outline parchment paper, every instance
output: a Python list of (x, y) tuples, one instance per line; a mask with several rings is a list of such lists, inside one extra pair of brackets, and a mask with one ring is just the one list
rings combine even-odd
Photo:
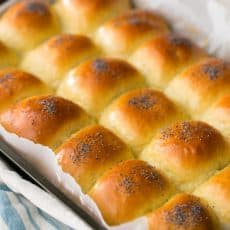
[(221, 58), (230, 59), (230, 0), (134, 0), (135, 4), (140, 8), (157, 10), (159, 12), (167, 18), (168, 18), (172, 25), (175, 30), (191, 39), (201, 46), (207, 49), (211, 53)]

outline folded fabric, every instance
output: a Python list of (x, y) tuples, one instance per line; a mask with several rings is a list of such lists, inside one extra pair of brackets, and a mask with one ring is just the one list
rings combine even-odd
[(30, 202), (21, 195), (13, 192), (4, 184), (2, 182), (0, 185), (0, 228), (3, 230), (37, 230), (41, 229), (50, 230), (58, 229), (63, 230), (70, 230), (71, 228), (63, 224), (38, 208), (36, 207)]
[(56, 229), (61, 230), (67, 230), (71, 229), (82, 230), (92, 230), (89, 226), (66, 206), (54, 197), (37, 186), (19, 176), (2, 158), (0, 152), (0, 230), (28, 230), (41, 230), (52, 230)]

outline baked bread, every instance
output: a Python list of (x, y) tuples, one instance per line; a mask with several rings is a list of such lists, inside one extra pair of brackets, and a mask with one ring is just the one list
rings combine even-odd
[(57, 94), (64, 97), (77, 103), (81, 106), (87, 111), (94, 116), (98, 117), (106, 106), (110, 103), (113, 99), (126, 91), (146, 85), (145, 84), (145, 80), (133, 66), (122, 60), (113, 58), (100, 58), (98, 59), (90, 60), (82, 63), (77, 67), (73, 69), (63, 81), (58, 89)]
[(57, 19), (55, 15), (47, 1), (39, 0), (22, 0), (9, 7), (7, 11), (4, 13), (0, 19), (0, 39), (10, 47), (11, 47), (18, 51), (23, 51), (28, 50), (34, 47), (52, 35), (58, 33), (59, 27)]
[(42, 80), (54, 88), (58, 87), (60, 83), (66, 72), (76, 65), (85, 60), (91, 58), (98, 56), (98, 50), (93, 43), (88, 37), (82, 35), (60, 34), (62, 35), (57, 35), (51, 38), (36, 48), (27, 53), (24, 58), (20, 66), (27, 71), (37, 75)]
[(162, 170), (178, 187), (181, 191), (192, 191), (200, 184), (213, 174), (220, 168), (225, 166), (230, 160), (230, 155), (228, 152), (228, 145), (221, 134), (217, 130), (205, 123), (198, 121), (185, 121), (181, 122), (177, 122), (162, 130), (153, 138), (151, 142), (140, 155), (140, 159), (147, 161)]
[(57, 0), (57, 2), (54, 7), (54, 8), (59, 16), (64, 31), (70, 33), (77, 34), (75, 33), (88, 34), (92, 34), (100, 24), (130, 8), (130, 1), (128, 0), (72, 0), (68, 1), (64, 0)]
[(165, 19), (157, 14), (150, 11), (140, 10), (133, 10), (127, 12), (112, 19), (108, 21), (103, 25), (99, 28), (96, 34), (96, 41), (102, 48), (107, 55), (122, 57), (126, 58), (128, 56), (142, 43), (147, 40), (163, 33), (169, 32), (169, 26)]
[(18, 65), (19, 59), (18, 55), (9, 48), (2, 42), (0, 40), (0, 68), (12, 67), (16, 67)]
[(164, 94), (158, 91), (153, 90), (149, 88), (144, 88), (140, 89), (136, 89), (122, 95), (117, 99), (109, 106), (105, 110), (101, 116), (100, 123), (106, 127), (112, 130), (120, 137), (129, 145), (133, 148), (133, 150), (137, 153), (142, 150), (145, 145), (149, 143), (154, 134), (161, 128), (166, 126), (172, 122), (178, 120), (183, 119), (185, 115), (179, 111), (175, 104), (168, 99)]
[(214, 58), (210, 58), (192, 66), (186, 70), (172, 81), (166, 89), (166, 94), (175, 101), (182, 106), (188, 110), (193, 117), (197, 118), (213, 103), (221, 97), (226, 94), (230, 94), (230, 63), (220, 59)]
[(16, 69), (2, 69), (4, 70), (0, 70), (0, 112), (4, 111), (6, 109), (12, 104), (16, 103), (16, 102), (28, 97), (36, 95), (45, 94), (50, 94), (52, 91), (44, 84), (38, 79), (34, 76), (30, 74), (20, 70)]
[(77, 105), (69, 101), (59, 97), (53, 96), (36, 96), (25, 99), (14, 105), (3, 112), (0, 116), (0, 121), (2, 125), (7, 131), (12, 132), (16, 134), (21, 137), (29, 139), (36, 143), (48, 146), (53, 149), (60, 145), (64, 140), (71, 136), (71, 134), (85, 126), (91, 122), (90, 117)]
[(93, 125), (85, 128), (81, 130), (75, 134), (69, 139), (60, 146), (56, 151), (58, 157), (58, 161), (63, 171), (68, 173), (73, 176), (75, 180), (79, 183), (83, 191), (86, 192), (93, 186), (102, 174), (113, 166), (124, 160), (132, 159), (133, 156), (129, 148), (116, 136), (112, 132), (101, 126), (97, 125)]
[(192, 230), (216, 230), (220, 229), (219, 223), (217, 218), (209, 206), (202, 200), (192, 195), (182, 193), (176, 195), (161, 207), (152, 213), (148, 215), (149, 230)]
[(223, 133), (230, 143), (230, 94), (227, 95), (221, 98), (209, 108), (203, 116), (202, 119), (203, 120), (207, 122), (216, 128)]
[(210, 179), (195, 190), (194, 194), (203, 198), (208, 202), (211, 207), (215, 210), (216, 214), (219, 218), (222, 226), (222, 229), (226, 228), (227, 229), (229, 228), (230, 218), (230, 164), (229, 166), (225, 168), (214, 176), (210, 178)]
[(123, 223), (145, 214), (149, 211), (155, 209), (168, 199), (167, 198), (175, 192), (174, 188), (165, 176), (155, 168), (143, 161), (137, 160), (130, 160), (121, 163), (115, 166), (101, 177), (99, 180), (89, 193), (89, 194), (94, 200), (100, 209), (104, 218), (108, 224), (115, 225)]
[(135, 65), (146, 78), (150, 86), (161, 89), (164, 89), (172, 79), (186, 68), (199, 61), (207, 57), (207, 55), (204, 50), (203, 50), (189, 40), (179, 35), (172, 33), (168, 33), (170, 34), (165, 34), (146, 42), (138, 48), (130, 58), (131, 63)]

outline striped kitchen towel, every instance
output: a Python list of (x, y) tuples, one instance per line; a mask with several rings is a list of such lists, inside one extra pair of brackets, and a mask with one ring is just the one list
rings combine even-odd
[(0, 186), (0, 229), (3, 230), (43, 230), (54, 230), (58, 229), (63, 230), (70, 230), (71, 228), (63, 224), (38, 208), (34, 206), (31, 202), (24, 198), (22, 195), (12, 192), (5, 184), (1, 183)]
[(2, 159), (0, 153), (0, 230), (8, 229), (11, 230), (19, 230), (23, 229), (34, 230), (32, 229), (51, 230), (58, 229), (63, 230), (67, 229), (86, 230), (93, 230), (86, 223), (61, 202), (53, 196), (34, 184), (24, 179), (9, 165)]

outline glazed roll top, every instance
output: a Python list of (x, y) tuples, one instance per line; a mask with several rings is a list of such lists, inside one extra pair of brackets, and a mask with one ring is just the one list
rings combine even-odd
[(10, 107), (6, 110), (0, 115), (0, 121), (3, 127), (8, 131), (17, 134), (18, 136), (26, 138), (36, 143), (48, 146), (53, 149), (60, 145), (61, 143), (73, 133), (86, 125), (92, 121), (87, 114), (77, 105), (69, 101), (59, 97), (53, 96), (47, 96), (36, 96), (25, 99), (14, 105)]
[(204, 201), (197, 197), (187, 194), (178, 194), (172, 198), (166, 203), (161, 207), (152, 213), (148, 215), (149, 230), (188, 230), (216, 230), (220, 229), (218, 221), (215, 215), (211, 209)]
[(221, 222), (222, 228), (223, 229), (227, 229), (229, 228), (230, 218), (230, 166), (228, 166), (217, 174), (209, 179), (209, 180), (196, 189), (195, 194), (205, 199), (209, 204), (215, 211)]
[(22, 68), (38, 76), (45, 82), (55, 88), (59, 85), (66, 72), (76, 65), (83, 61), (87, 59), (92, 58), (97, 56), (99, 52), (92, 42), (88, 37), (81, 35), (61, 34), (50, 38), (50, 39), (25, 55), (24, 59), (21, 64)]
[(105, 128), (101, 126), (97, 125), (93, 125), (85, 128), (81, 130), (75, 134), (61, 146), (56, 150), (58, 157), (58, 161), (63, 171), (68, 173), (73, 176), (76, 181), (80, 184), (83, 191), (86, 192), (95, 184), (98, 179), (104, 172), (108, 170), (114, 165), (119, 163), (119, 162), (133, 158), (132, 154), (128, 147), (116, 136), (111, 132)]
[(0, 40), (4, 41), (8, 46), (13, 48), (19, 51), (23, 51), (31, 49), (50, 36), (58, 32), (59, 28), (57, 20), (49, 4), (47, 2), (49, 1), (35, 0), (22, 0), (9, 7), (7, 11), (3, 15), (0, 20)]
[(207, 57), (207, 55), (204, 50), (203, 50), (189, 40), (179, 35), (170, 33), (170, 34), (161, 35), (145, 43), (136, 50), (130, 59), (133, 64), (144, 74), (149, 84), (154, 87), (162, 89), (166, 87), (169, 81), (170, 81), (186, 68), (191, 65)]
[(125, 57), (129, 56), (140, 44), (149, 39), (160, 34), (168, 32), (169, 28), (168, 24), (165, 19), (155, 13), (150, 11), (138, 10), (133, 10), (127, 12), (108, 21), (103, 25), (99, 28), (96, 34), (96, 39), (97, 43), (101, 46), (106, 54), (110, 54), (114, 56)]
[(112, 130), (119, 136), (137, 152), (141, 150), (151, 139), (155, 132), (159, 129), (167, 125), (176, 120), (181, 120), (184, 116), (184, 114), (180, 112), (174, 104), (162, 93), (158, 91), (153, 90), (149, 88), (144, 88), (140, 89), (136, 89), (122, 95), (109, 106), (105, 110), (101, 117), (100, 122), (104, 126)]
[(103, 175), (89, 193), (96, 203), (101, 211), (104, 218), (108, 224), (115, 225), (123, 223), (145, 214), (146, 213), (160, 206), (174, 191), (174, 189), (165, 176), (155, 168), (140, 160), (129, 160), (121, 163), (115, 166)]
[(186, 108), (190, 112), (193, 117), (197, 118), (202, 113), (213, 103), (221, 97), (226, 94), (230, 94), (230, 63), (222, 60), (214, 58), (210, 58), (190, 67), (177, 77), (171, 82), (166, 90), (166, 94), (171, 98)]
[(80, 105), (87, 111), (94, 116), (98, 117), (106, 106), (116, 97), (122, 93), (131, 89), (143, 86), (145, 85), (145, 80), (133, 66), (122, 60), (113, 58), (97, 58), (99, 59), (90, 60), (82, 63), (77, 67), (72, 70), (66, 77), (61, 84), (58, 90), (58, 95), (65, 97)]
[(182, 191), (193, 191), (196, 187), (213, 174), (220, 168), (225, 166), (230, 160), (230, 155), (228, 152), (228, 145), (221, 134), (214, 128), (205, 123), (198, 121), (185, 121), (181, 122), (178, 122), (160, 131), (152, 140), (149, 146), (141, 153), (140, 158), (147, 161), (160, 169), (168, 175)]
[(230, 140), (230, 94), (227, 95), (221, 98), (209, 108), (202, 118), (205, 121), (212, 125), (224, 134), (228, 140), (229, 142)]
[(4, 70), (0, 70), (0, 112), (1, 112), (9, 107), (10, 105), (15, 103), (27, 97), (43, 94), (47, 94), (51, 93), (51, 90), (44, 84), (38, 79), (34, 76), (30, 74), (20, 70), (16, 69), (2, 69)]
[(85, 1), (77, 0), (58, 0), (54, 7), (56, 11), (60, 18), (62, 25), (64, 31), (76, 34), (77, 33), (88, 34), (92, 34), (100, 24), (130, 8), (130, 1), (128, 0), (83, 0)]

